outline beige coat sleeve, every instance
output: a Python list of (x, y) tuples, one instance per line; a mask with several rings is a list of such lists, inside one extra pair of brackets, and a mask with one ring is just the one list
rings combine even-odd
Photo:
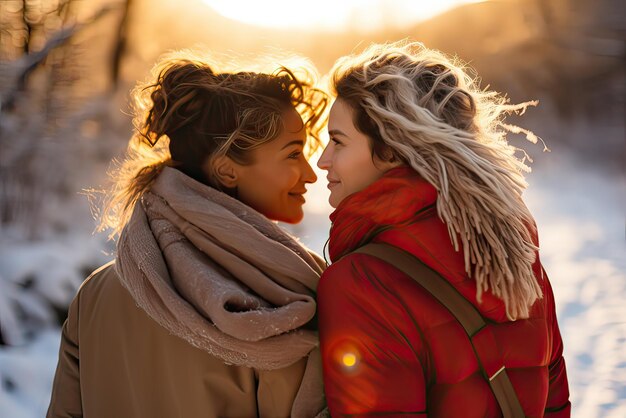
[(63, 326), (61, 340), (58, 363), (52, 389), (51, 400), (46, 418), (74, 418), (83, 416), (81, 400), (79, 362), (78, 322), (79, 320), (79, 304), (80, 290), (71, 304), (68, 313), (68, 317)]

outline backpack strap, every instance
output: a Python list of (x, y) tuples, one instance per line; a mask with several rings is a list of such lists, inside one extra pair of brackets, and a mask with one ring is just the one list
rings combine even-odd
[(505, 418), (524, 418), (525, 416), (515, 391), (508, 377), (501, 352), (500, 352), (493, 332), (475, 306), (465, 299), (450, 283), (412, 254), (391, 245), (380, 243), (369, 243), (357, 249), (353, 253), (364, 253), (380, 259), (395, 267), (413, 279), (436, 298), (457, 320), (463, 327), (472, 345), (483, 376), (488, 382)]

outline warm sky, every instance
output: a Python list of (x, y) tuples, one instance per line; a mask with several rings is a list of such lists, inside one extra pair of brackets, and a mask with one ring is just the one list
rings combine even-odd
[(201, 0), (225, 17), (251, 24), (276, 28), (299, 28), (329, 30), (338, 30), (347, 28), (359, 30), (376, 29), (384, 25), (403, 26), (413, 24), (418, 21), (427, 19), (461, 4), (466, 3), (478, 2), (483, 0), (317, 0), (313, 1), (279, 0), (240, 0), (236, 1), (228, 0)]

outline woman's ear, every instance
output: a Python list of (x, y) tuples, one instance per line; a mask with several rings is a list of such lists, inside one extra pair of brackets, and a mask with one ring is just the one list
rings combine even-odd
[(213, 172), (214, 172), (217, 178), (216, 179), (220, 184), (226, 188), (233, 188), (237, 187), (238, 180), (238, 176), (237, 165), (232, 159), (227, 156), (221, 156), (213, 160), (214, 168)]
[(373, 158), (374, 165), (380, 169), (386, 171), (393, 168), (403, 165), (403, 161), (395, 156), (393, 152), (390, 148), (386, 147), (383, 151), (382, 158), (375, 154)]

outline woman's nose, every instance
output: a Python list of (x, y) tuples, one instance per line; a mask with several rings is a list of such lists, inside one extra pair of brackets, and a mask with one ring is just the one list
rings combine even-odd
[(317, 163), (317, 165), (320, 169), (327, 170), (330, 168), (330, 159), (329, 157), (330, 153), (329, 149), (330, 147), (330, 143), (324, 150)]
[(315, 183), (317, 180), (317, 176), (308, 161), (306, 162), (305, 163), (305, 167), (303, 177), (304, 182), (307, 183)]

